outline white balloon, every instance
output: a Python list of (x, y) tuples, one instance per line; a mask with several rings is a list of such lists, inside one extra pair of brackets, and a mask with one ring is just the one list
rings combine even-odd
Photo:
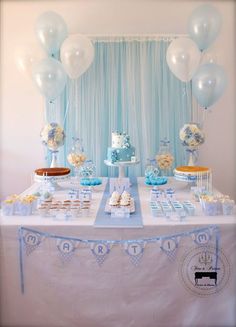
[(191, 80), (198, 67), (201, 57), (201, 53), (196, 45), (191, 39), (182, 37), (176, 39), (172, 41), (167, 50), (166, 57), (167, 62), (170, 69), (175, 76), (183, 82), (187, 82)]
[(71, 79), (75, 79), (82, 75), (90, 66), (94, 58), (94, 48), (92, 43), (89, 38), (82, 35), (77, 34), (75, 35), (70, 35), (63, 43), (60, 50), (60, 58), (65, 70)]
[(30, 78), (32, 77), (32, 70), (34, 65), (38, 62), (43, 59), (44, 55), (43, 51), (38, 47), (34, 45), (21, 45), (16, 47), (15, 52), (15, 62), (18, 69), (21, 73)]
[(200, 63), (201, 65), (204, 64), (212, 63), (213, 64), (219, 64), (219, 55), (218, 53), (213, 51), (214, 50), (207, 50), (207, 51), (202, 53), (202, 55)]

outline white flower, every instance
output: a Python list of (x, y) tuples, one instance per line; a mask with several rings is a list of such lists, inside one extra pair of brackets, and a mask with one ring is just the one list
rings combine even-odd
[(44, 144), (51, 150), (56, 150), (61, 146), (64, 144), (64, 140), (65, 136), (63, 129), (56, 123), (52, 123), (44, 126), (44, 127), (41, 131), (40, 136), (43, 143)]
[(196, 147), (204, 143), (205, 139), (204, 133), (202, 131), (197, 125), (198, 124), (190, 123), (189, 124), (185, 124), (181, 129), (179, 133), (180, 140), (181, 140), (183, 145), (186, 146)]

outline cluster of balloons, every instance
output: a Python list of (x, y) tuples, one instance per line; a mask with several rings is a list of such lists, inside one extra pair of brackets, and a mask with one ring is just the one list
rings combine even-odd
[(202, 107), (207, 108), (211, 106), (220, 98), (224, 91), (227, 83), (226, 74), (223, 67), (215, 63), (215, 58), (209, 53), (205, 52), (215, 40), (220, 32), (222, 20), (218, 11), (211, 4), (205, 4), (197, 8), (190, 17), (188, 24), (188, 30), (190, 38), (185, 37), (178, 38), (172, 41), (167, 50), (166, 58), (169, 68), (175, 76), (183, 82), (188, 82), (192, 79), (193, 94)]
[(69, 35), (66, 24), (61, 16), (54, 12), (50, 11), (42, 14), (36, 21), (35, 30), (38, 41), (44, 50), (48, 55), (48, 57), (42, 59), (40, 53), (36, 54), (35, 51), (21, 51), (17, 57), (17, 64), (21, 71), (31, 76), (35, 84), (41, 93), (47, 100), (52, 101), (56, 99), (62, 92), (65, 87), (67, 80), (67, 75), (72, 79), (77, 79), (87, 70), (93, 61), (94, 57), (94, 48), (92, 43), (89, 38), (79, 34)]

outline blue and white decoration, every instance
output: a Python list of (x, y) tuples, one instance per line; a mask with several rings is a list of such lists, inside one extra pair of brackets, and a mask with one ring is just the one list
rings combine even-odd
[(58, 250), (60, 260), (64, 263), (67, 263), (74, 258), (80, 244), (82, 244), (88, 247), (100, 267), (101, 267), (110, 254), (112, 247), (117, 245), (121, 247), (125, 254), (129, 256), (130, 262), (135, 266), (139, 265), (144, 254), (145, 247), (149, 244), (157, 244), (172, 262), (175, 259), (179, 244), (182, 238), (188, 238), (193, 240), (196, 245), (201, 246), (208, 246), (208, 244), (211, 240), (215, 240), (216, 258), (218, 257), (219, 244), (220, 238), (220, 232), (218, 226), (214, 225), (211, 225), (204, 228), (196, 228), (192, 230), (174, 234), (172, 235), (165, 235), (147, 238), (124, 240), (102, 240), (82, 239), (74, 237), (56, 235), (24, 227), (20, 227), (18, 232), (19, 240), (19, 260), (20, 270), (21, 292), (24, 293), (25, 287), (25, 282), (24, 271), (25, 267), (24, 262), (26, 259), (24, 255), (28, 256), (34, 252), (45, 239), (50, 239), (55, 241), (55, 246)]
[(95, 242), (91, 244), (91, 250), (96, 259), (97, 262), (100, 267), (101, 267), (105, 260), (109, 254), (110, 252), (111, 244), (110, 244), (106, 241), (104, 242)]
[(125, 191), (129, 192), (130, 186), (130, 180), (131, 179), (123, 177), (125, 178), (118, 178), (120, 179), (114, 178), (110, 178), (109, 181), (109, 193), (110, 195), (115, 191), (119, 193), (120, 195)]
[(126, 254), (130, 257), (130, 260), (133, 265), (138, 266), (139, 263), (142, 257), (144, 252), (145, 242), (139, 241), (127, 241), (124, 245), (125, 250)]
[(95, 164), (91, 161), (93, 160), (86, 160), (82, 166), (80, 168), (80, 176), (86, 178), (90, 177), (95, 176), (96, 168)]
[(58, 239), (57, 242), (57, 247), (59, 252), (59, 256), (63, 263), (65, 263), (69, 262), (72, 258), (74, 254), (76, 247), (76, 242), (72, 241), (73, 240), (63, 239)]
[(117, 161), (118, 161), (118, 152), (117, 151), (119, 150), (114, 149), (113, 151), (112, 149), (111, 156), (111, 162), (114, 163)]
[(131, 144), (130, 143), (130, 136), (125, 133), (123, 133), (124, 137), (123, 149), (124, 148), (130, 148)]
[(38, 233), (33, 231), (34, 232), (27, 232), (23, 233), (23, 239), (25, 252), (28, 257), (34, 250), (35, 250), (39, 247), (42, 241), (43, 237), (43, 236)]
[[(206, 230), (196, 232), (192, 234), (192, 237), (195, 243), (200, 246), (204, 246), (208, 245), (212, 238), (215, 233), (219, 233), (219, 231), (217, 231), (213, 228), (215, 227), (211, 227)], [(218, 236), (217, 239), (219, 238)]]
[[(95, 52), (94, 61), (87, 71), (78, 79), (69, 79), (64, 91), (56, 101), (52, 111), (52, 104), (47, 103), (46, 109), (47, 121), (53, 121), (64, 122), (63, 126), (66, 134), (65, 145), (61, 150), (58, 157), (61, 163), (65, 164), (68, 151), (71, 147), (72, 136), (80, 132), (87, 155), (96, 164), (96, 172), (98, 176), (116, 176), (117, 168), (106, 166), (101, 158), (105, 159), (107, 155), (107, 149), (110, 144), (110, 136), (113, 131), (126, 131), (136, 149), (137, 156), (140, 160), (140, 164), (129, 168), (128, 173), (130, 177), (144, 175), (146, 158), (155, 156), (162, 135), (166, 135), (172, 144), (176, 166), (184, 164), (184, 156), (180, 142), (176, 137), (181, 126), (187, 121), (191, 121), (192, 103), (192, 93), (191, 84), (186, 82), (185, 95), (180, 91), (183, 87), (182, 83), (172, 74), (165, 59), (167, 49), (171, 42), (180, 35), (162, 35), (136, 36), (108, 36), (92, 38)], [(113, 162), (117, 161), (117, 152), (113, 153)], [(134, 79), (133, 76), (139, 76), (139, 79)], [(132, 155), (132, 145), (129, 149)], [(83, 124), (86, 120), (90, 124)], [(98, 75), (98, 71), (104, 72)], [(92, 138), (97, 142), (91, 142)]]
[(174, 260), (175, 259), (177, 250), (180, 237), (175, 237), (171, 238), (163, 238), (161, 241), (161, 247), (160, 247), (163, 252), (168, 256), (170, 260)]

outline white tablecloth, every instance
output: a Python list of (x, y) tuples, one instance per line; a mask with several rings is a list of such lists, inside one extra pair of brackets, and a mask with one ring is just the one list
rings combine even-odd
[[(185, 222), (173, 221), (168, 221), (164, 218), (152, 218), (148, 204), (150, 188), (144, 186), (140, 178), (139, 191), (144, 227), (140, 229), (116, 229), (94, 228), (93, 225), (103, 192), (102, 190), (94, 192), (92, 206), (89, 216), (80, 218), (76, 221), (54, 221), (49, 218), (42, 218), (38, 216), (18, 217), (20, 216), (1, 217), (0, 249), (1, 259), (0, 278), (1, 284), (1, 310), (0, 326), (56, 327), (60, 326), (67, 327), (77, 326), (82, 327), (121, 327), (198, 326), (236, 326), (236, 263), (235, 259), (236, 247), (236, 216), (207, 217), (202, 215), (200, 208), (197, 204), (196, 216), (188, 217)], [(160, 250), (160, 244), (147, 244), (144, 254), (138, 266), (132, 265), (128, 257), (120, 246), (114, 246), (109, 256), (100, 268), (97, 263), (89, 248), (81, 245), (71, 261), (63, 264), (59, 258), (57, 248), (51, 239), (47, 240), (25, 260), (25, 294), (21, 295), (20, 286), (19, 263), (19, 248), (17, 234), (18, 227), (23, 226), (46, 232), (63, 236), (72, 236), (84, 239), (114, 239), (118, 240), (139, 239), (164, 235), (170, 235), (214, 224), (220, 227), (220, 244), (221, 254), (227, 279), (220, 291), (210, 295), (202, 294), (188, 288), (188, 282), (183, 274), (182, 266), (186, 255), (194, 251), (194, 245), (192, 240), (188, 238), (183, 238), (180, 243), (174, 260), (170, 260), (167, 255)], [(179, 200), (187, 199), (189, 196), (187, 184), (170, 180), (167, 186), (176, 188), (176, 193)], [(32, 192), (37, 185), (33, 185), (26, 193)]]

